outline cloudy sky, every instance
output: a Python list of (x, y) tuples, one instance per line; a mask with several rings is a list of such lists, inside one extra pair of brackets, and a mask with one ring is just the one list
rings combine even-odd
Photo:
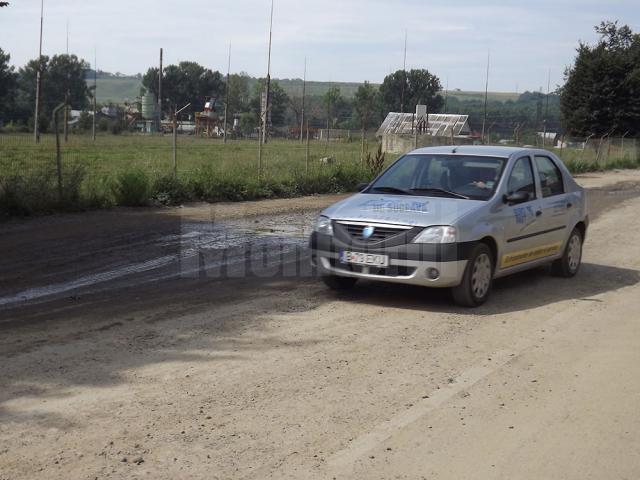
[[(308, 79), (328, 81), (380, 82), (390, 71), (402, 68), (405, 29), (408, 33), (407, 65), (411, 68), (428, 68), (452, 88), (483, 91), (487, 52), (491, 52), (490, 89), (494, 91), (518, 91), (546, 88), (549, 69), (553, 85), (561, 84), (564, 68), (572, 62), (578, 41), (595, 42), (594, 25), (605, 19), (619, 20), (640, 32), (640, 9), (637, 0), (516, 0), (510, 1), (352, 0), (275, 0), (272, 76), (278, 78), (302, 78), (304, 58), (308, 57)], [(95, 48), (100, 70), (136, 74), (156, 64), (160, 46), (165, 49), (165, 63), (193, 60), (213, 69), (226, 70), (228, 44), (232, 43), (232, 71), (244, 71), (255, 76), (264, 76), (267, 68), (267, 47), (270, 0), (176, 0), (171, 2), (146, 0), (45, 0), (44, 53), (48, 55), (65, 52), (67, 21), (70, 26), (70, 51), (93, 63)], [(11, 0), (11, 7), (0, 9), (0, 47), (11, 54), (13, 64), (18, 66), (37, 56), (40, 0)]]

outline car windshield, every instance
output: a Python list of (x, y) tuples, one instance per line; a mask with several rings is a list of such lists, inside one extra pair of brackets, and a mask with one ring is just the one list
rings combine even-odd
[(428, 155), (421, 154), (404, 156), (399, 160), (371, 185), (363, 193), (385, 193), (401, 195), (411, 195), (444, 197), (479, 200), (488, 200), (493, 196), (503, 171), (506, 160), (502, 158), (456, 155)]

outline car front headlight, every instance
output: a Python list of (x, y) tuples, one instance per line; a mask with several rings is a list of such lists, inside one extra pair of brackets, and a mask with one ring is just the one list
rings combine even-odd
[(457, 231), (455, 227), (447, 226), (440, 226), (427, 228), (415, 237), (413, 241), (415, 243), (430, 244), (448, 244), (457, 242)]
[(314, 229), (317, 233), (328, 235), (333, 235), (333, 231), (331, 219), (325, 216), (319, 216), (316, 221)]

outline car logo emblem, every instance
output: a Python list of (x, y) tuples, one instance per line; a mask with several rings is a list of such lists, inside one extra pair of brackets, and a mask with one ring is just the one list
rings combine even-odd
[(374, 234), (375, 230), (375, 228), (371, 226), (368, 226), (364, 228), (362, 234), (363, 239), (369, 239)]

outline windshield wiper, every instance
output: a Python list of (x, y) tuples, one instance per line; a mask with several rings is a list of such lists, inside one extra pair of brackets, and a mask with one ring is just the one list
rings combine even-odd
[(409, 191), (413, 192), (438, 193), (447, 195), (456, 198), (465, 199), (467, 200), (471, 198), (462, 194), (447, 190), (433, 187), (427, 188), (413, 188)]
[(394, 187), (388, 186), (383, 186), (377, 187), (373, 186), (372, 190), (384, 192), (389, 193), (394, 193), (404, 195), (416, 195), (411, 191), (409, 191)]

